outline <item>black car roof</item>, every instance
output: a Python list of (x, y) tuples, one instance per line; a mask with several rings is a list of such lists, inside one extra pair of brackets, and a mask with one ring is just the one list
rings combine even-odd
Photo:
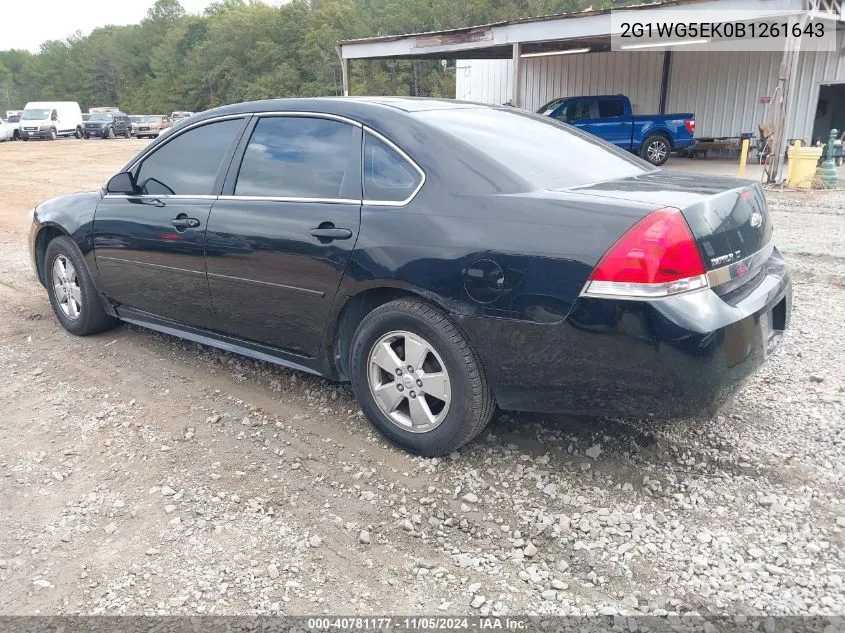
[(287, 111), (321, 112), (323, 113), (349, 116), (371, 114), (385, 108), (408, 113), (431, 110), (492, 107), (482, 104), (444, 99), (436, 99), (420, 97), (317, 97), (313, 98), (297, 98), (275, 99), (247, 102), (223, 106), (196, 114), (190, 119), (194, 121), (233, 114)]

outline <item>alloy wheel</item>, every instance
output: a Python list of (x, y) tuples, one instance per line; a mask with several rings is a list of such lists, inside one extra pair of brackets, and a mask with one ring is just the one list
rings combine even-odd
[(67, 318), (75, 321), (80, 317), (82, 310), (82, 292), (76, 270), (70, 260), (60, 254), (55, 258), (52, 269), (52, 280), (55, 297), (62, 311)]
[(443, 361), (431, 344), (418, 335), (405, 331), (392, 331), (381, 337), (371, 349), (368, 361), (368, 379), (370, 391), (377, 405), (393, 424), (402, 429), (414, 433), (425, 433), (433, 430), (442, 423), (448, 412), (452, 394), (450, 378)]
[(647, 155), (650, 162), (657, 163), (661, 162), (666, 156), (668, 149), (666, 143), (661, 140), (655, 140), (647, 146)]

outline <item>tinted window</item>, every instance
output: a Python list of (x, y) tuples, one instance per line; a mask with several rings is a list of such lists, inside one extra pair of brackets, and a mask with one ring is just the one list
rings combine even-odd
[(455, 152), (464, 152), (470, 161), (474, 152), (481, 152), (524, 180), (531, 186), (544, 189), (554, 189), (633, 176), (656, 170), (644, 161), (593, 136), (549, 118), (519, 112), (511, 109), (468, 108), (417, 112), (415, 116), (451, 136), (455, 144)]
[(208, 124), (192, 129), (178, 136), (158, 149), (142, 163), (137, 179), (141, 194), (175, 195), (210, 195), (214, 193), (214, 185), (222, 162), (229, 148), (235, 139), (243, 124), (241, 118)]
[(354, 180), (357, 188), (356, 199), (360, 196), (360, 161), (355, 158), (360, 155), (359, 128), (335, 120), (299, 117), (268, 117), (260, 120), (256, 126), (245, 152), (235, 188), (235, 195), (336, 199), (347, 197), (340, 194), (343, 187)]
[(551, 115), (554, 110), (560, 105), (563, 100), (561, 97), (550, 102), (541, 108), (537, 112), (540, 114), (547, 115)]
[(624, 116), (624, 107), (622, 99), (603, 99), (598, 101), (599, 111), (599, 117), (603, 118), (620, 117)]
[(566, 122), (574, 122), (583, 119), (587, 119), (591, 118), (591, 106), (592, 100), (579, 99), (568, 103), (556, 117)]
[(421, 175), (406, 160), (387, 144), (371, 134), (366, 134), (364, 143), (364, 199), (374, 201), (403, 201), (411, 196), (421, 181)]

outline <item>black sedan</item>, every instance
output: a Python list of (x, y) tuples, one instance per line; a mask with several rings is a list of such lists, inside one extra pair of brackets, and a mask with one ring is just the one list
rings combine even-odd
[(761, 186), (750, 181), (667, 173), (568, 125), (512, 109), (448, 101), (386, 98), (274, 100), (225, 106), (180, 122), (139, 153), (100, 190), (45, 201), (34, 210), (30, 241), (33, 266), (63, 327), (75, 335), (93, 334), (123, 321), (341, 381), (351, 381), (364, 413), (387, 438), (415, 453), (440, 456), (458, 448), (482, 432), (496, 405), (504, 409), (649, 418), (709, 416), (774, 351), (789, 323), (792, 293), (789, 271), (772, 240), (772, 228)]

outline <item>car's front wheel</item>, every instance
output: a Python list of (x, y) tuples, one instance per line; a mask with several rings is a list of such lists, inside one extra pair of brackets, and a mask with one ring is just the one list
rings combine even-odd
[(55, 128), (50, 128), (49, 138), (52, 142), (53, 141), (57, 139), (57, 132)]
[(661, 166), (668, 160), (671, 149), (671, 145), (668, 139), (661, 135), (654, 135), (646, 138), (641, 147), (641, 157), (656, 166)]
[(399, 299), (376, 308), (364, 318), (354, 334), (350, 355), (350, 365), (353, 389), (365, 415), (387, 439), (413, 453), (425, 456), (441, 456), (456, 450), (476, 437), (488, 423), (494, 408), (494, 399), (482, 367), (469, 342), (441, 310), (423, 301), (415, 299)]
[(115, 131), (113, 127), (109, 127), (107, 133), (107, 138), (110, 139), (114, 139), (116, 135), (115, 136)]
[(63, 236), (53, 239), (47, 246), (44, 262), (44, 275), (51, 304), (58, 319), (64, 328), (69, 332), (76, 335), (90, 335), (116, 326), (117, 320), (107, 314), (103, 308), (99, 294), (89, 274), (81, 254), (70, 237)]

